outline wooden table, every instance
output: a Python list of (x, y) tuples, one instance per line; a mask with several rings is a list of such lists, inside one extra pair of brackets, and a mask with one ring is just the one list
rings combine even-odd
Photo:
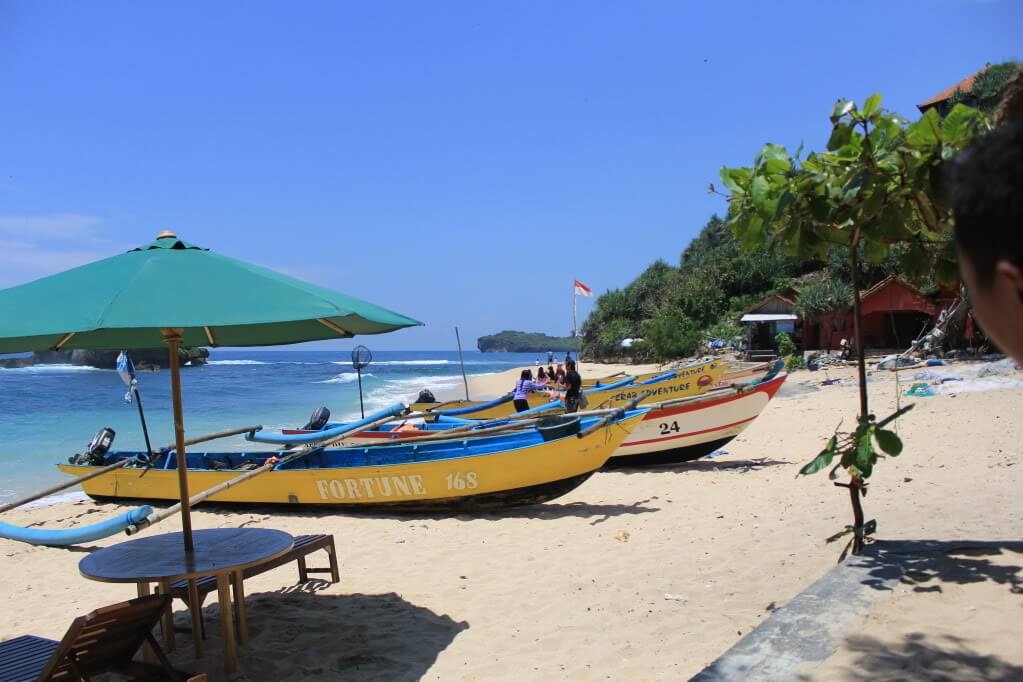
[[(187, 579), (189, 585), (193, 639), (197, 658), (202, 653), (199, 599), (194, 579), (206, 576), (216, 576), (226, 671), (230, 674), (238, 670), (234, 619), (231, 596), (231, 583), (235, 588), (238, 614), (238, 637), (243, 642), (248, 638), (241, 573), (247, 568), (278, 558), (292, 549), (294, 540), (290, 534), (278, 530), (255, 528), (224, 528), (193, 531), (194, 552), (186, 553), (183, 544), (183, 536), (180, 532), (149, 536), (100, 549), (83, 558), (79, 564), (80, 574), (89, 579), (103, 582), (137, 583), (139, 596), (150, 594), (150, 583), (158, 583), (160, 592), (169, 594), (171, 582)], [(173, 622), (169, 612), (162, 625), (164, 639), (170, 651), (174, 648)]]

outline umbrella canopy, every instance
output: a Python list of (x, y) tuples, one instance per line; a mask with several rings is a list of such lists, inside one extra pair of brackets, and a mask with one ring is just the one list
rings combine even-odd
[(382, 333), (422, 324), (415, 320), (364, 301), (186, 243), (171, 233), (163, 233), (158, 239), (137, 249), (0, 292), (0, 353), (62, 349), (90, 349), (151, 348), (164, 346), (166, 328), (180, 329), (182, 346), (263, 346)]
[(164, 231), (151, 243), (124, 253), (0, 292), (0, 353), (68, 349), (106, 350), (168, 346), (185, 550), (192, 551), (192, 543), (178, 349), (182, 346), (247, 346), (276, 345), (388, 332), (422, 323), (378, 306), (189, 244)]

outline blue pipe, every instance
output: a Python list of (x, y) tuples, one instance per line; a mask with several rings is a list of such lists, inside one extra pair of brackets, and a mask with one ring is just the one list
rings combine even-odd
[(0, 522), (0, 538), (8, 539), (32, 544), (59, 547), (77, 545), (111, 536), (141, 522), (154, 511), (151, 506), (142, 506), (111, 519), (86, 526), (71, 529), (53, 530), (20, 527)]
[(429, 414), (455, 416), (465, 414), (469, 414), (503, 404), (512, 400), (513, 394), (509, 393), (485, 403), (459, 408), (444, 410), (431, 410)]
[(676, 376), (676, 371), (672, 370), (663, 374), (646, 380), (640, 383), (643, 385), (647, 385), (655, 383), (666, 380), (672, 378)]
[(626, 386), (633, 383), (635, 379), (635, 376), (630, 376), (615, 383), (587, 389), (581, 391), (586, 394), (602, 391), (610, 390)]
[(305, 444), (334, 439), (345, 434), (359, 429), (375, 421), (401, 414), (407, 409), (405, 405), (400, 403), (367, 416), (360, 420), (338, 426), (334, 428), (310, 433), (289, 435), (264, 432), (250, 432), (245, 435), (246, 440), (253, 442), (277, 444)]

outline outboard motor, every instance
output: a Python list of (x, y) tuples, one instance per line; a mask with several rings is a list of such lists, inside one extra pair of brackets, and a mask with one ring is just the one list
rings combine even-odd
[(104, 427), (96, 434), (87, 447), (85, 452), (69, 458), (69, 463), (73, 464), (90, 465), (100, 465), (104, 463), (104, 456), (109, 450), (113, 443), (115, 436), (115, 431), (108, 427)]
[(309, 421), (303, 428), (303, 430), (314, 431), (322, 430), (329, 420), (331, 412), (326, 406), (321, 406), (313, 411)]
[(433, 403), (438, 402), (435, 397), (433, 393), (428, 389), (422, 389), (419, 394), (416, 402), (425, 403)]

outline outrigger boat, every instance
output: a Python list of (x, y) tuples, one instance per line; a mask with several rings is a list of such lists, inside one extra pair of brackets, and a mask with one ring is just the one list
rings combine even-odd
[[(454, 437), (424, 442), (341, 448), (312, 447), (306, 451), (222, 452), (187, 452), (188, 478), (192, 490), (218, 491), (206, 498), (214, 502), (327, 505), (342, 509), (447, 510), (482, 510), (502, 506), (532, 504), (551, 500), (576, 488), (603, 465), (643, 417), (647, 410), (616, 409), (601, 417), (553, 417), (535, 426), (511, 432), (475, 437)], [(177, 499), (176, 454), (162, 451), (148, 468), (132, 464), (82, 483), (86, 493), (95, 499)], [(81, 477), (123, 459), (140, 460), (145, 453), (109, 452), (93, 464), (59, 464), (61, 472)], [(290, 445), (329, 442), (331, 430), (310, 437), (249, 433), (248, 440)], [(226, 485), (248, 469), (267, 469), (266, 473), (235, 487)]]
[[(779, 373), (783, 363), (779, 361), (772, 366), (768, 376), (751, 383), (718, 388), (702, 395), (666, 401), (651, 405), (643, 420), (623, 441), (608, 461), (607, 466), (629, 466), (676, 463), (698, 459), (722, 447), (753, 423), (784, 383), (788, 375)], [(347, 447), (361, 447), (372, 443), (391, 442), (420, 438), (425, 434), (438, 433), (474, 424), (478, 426), (461, 432), (461, 437), (472, 437), (475, 430), (500, 421), (485, 422), (444, 416), (435, 421), (416, 424), (405, 421), (386, 424), (361, 432), (343, 440), (340, 445)], [(561, 405), (553, 405), (547, 410), (540, 408), (515, 416), (528, 417), (558, 411)], [(304, 428), (283, 431), (288, 435), (315, 433), (316, 429)], [(345, 424), (324, 421), (321, 429), (341, 429)]]
[[(639, 382), (630, 376), (606, 386), (582, 389), (589, 406), (595, 408), (612, 408), (624, 405), (638, 398), (642, 406), (660, 401), (696, 395), (708, 391), (720, 381), (728, 366), (716, 359), (669, 371)], [(414, 410), (428, 412), (430, 419), (442, 416), (464, 417), (471, 419), (496, 419), (516, 414), (512, 392), (490, 401), (453, 401), (442, 403), (431, 403), (417, 402), (410, 407)], [(546, 392), (533, 392), (527, 398), (530, 408), (541, 408), (559, 402)]]
[[(728, 366), (718, 385), (725, 385), (733, 383), (754, 381), (767, 373), (771, 366), (770, 362), (756, 363), (736, 363), (729, 361)], [(618, 382), (629, 377), (624, 371), (596, 379), (583, 379), (583, 388), (599, 387)], [(634, 382), (641, 383), (665, 374), (664, 370), (633, 375)]]

